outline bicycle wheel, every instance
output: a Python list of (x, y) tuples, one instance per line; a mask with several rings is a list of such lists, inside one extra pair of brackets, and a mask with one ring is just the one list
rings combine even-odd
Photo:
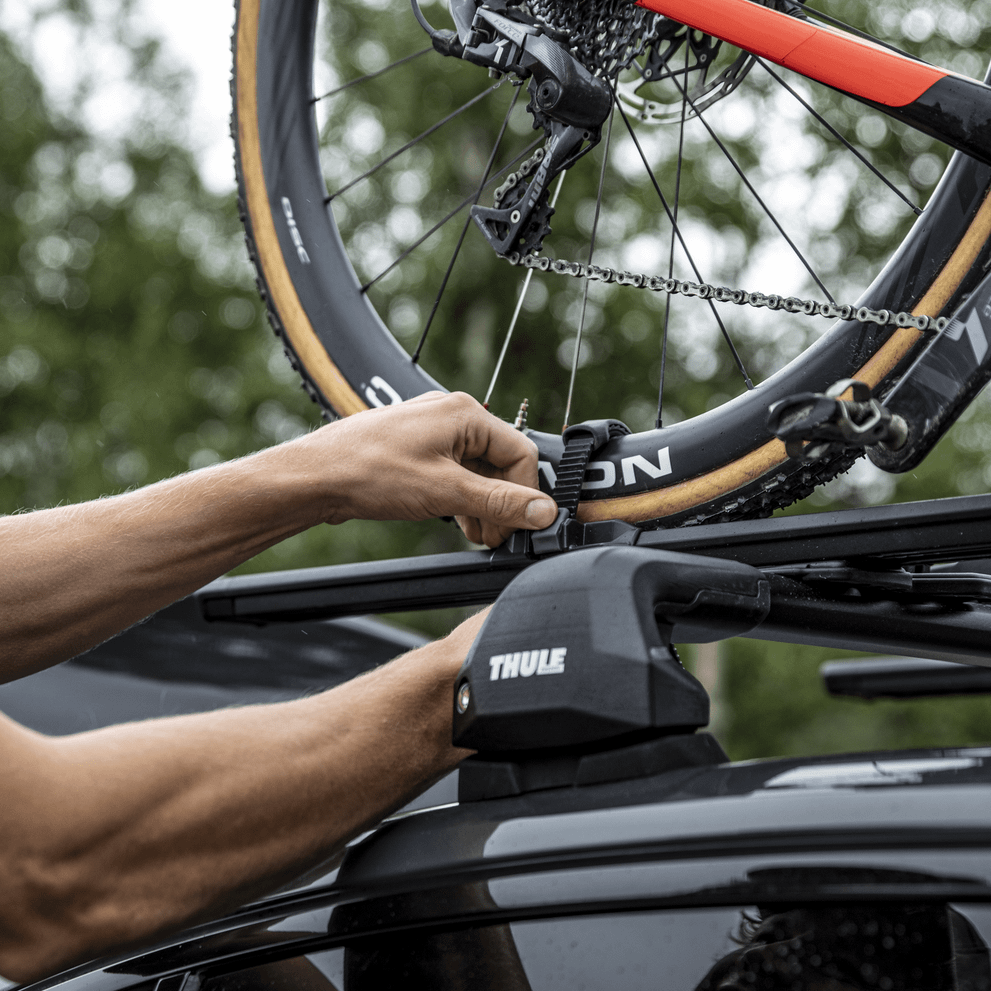
[[(489, 108), (483, 71), (427, 50), (405, 0), (375, 0), (364, 5), (370, 24), (356, 26), (357, 7), (335, 0), (328, 32), (345, 66), (328, 74), (330, 101), (314, 95), (314, 50), (317, 37), (318, 0), (240, 0), (234, 40), (234, 130), (241, 207), (249, 245), (271, 320), (315, 401), (339, 416), (398, 401), (441, 387), (394, 337), (388, 323), (403, 337), (412, 310), (426, 320), (431, 303), (417, 304), (409, 287), (446, 276), (428, 240), (426, 262), (404, 255), (401, 244), (416, 242), (430, 225), (420, 217), (429, 206), (442, 216), (448, 203), (468, 205), (531, 151), (505, 101), (495, 110)], [(916, 330), (840, 321), (788, 364), (726, 403), (676, 423), (619, 437), (597, 453), (578, 513), (586, 521), (620, 518), (648, 528), (767, 515), (848, 468), (854, 459), (846, 455), (810, 465), (790, 460), (766, 428), (767, 408), (776, 400), (801, 391), (823, 391), (839, 378), (859, 378), (882, 395), (896, 382), (922, 335)], [(857, 304), (936, 317), (952, 309), (976, 284), (991, 259), (991, 168), (956, 153), (919, 218)], [(496, 258), (481, 236), (454, 221), (455, 233), (467, 231), (468, 304), (485, 292), (513, 307), (519, 273)], [(416, 105), (435, 104), (439, 119), (475, 117), (459, 134), (466, 147), (454, 153), (448, 137), (430, 154), (407, 131)], [(480, 336), (469, 307), (464, 343), (431, 355), (438, 377), (448, 383), (453, 357), (464, 356), (475, 390), (481, 378), (472, 360)], [(559, 435), (531, 430), (541, 454), (541, 485), (549, 491), (563, 447)], [(596, 226), (599, 200), (580, 195), (565, 246)], [(534, 344), (517, 343), (516, 363), (528, 376), (542, 360)], [(322, 109), (349, 96), (356, 76), (371, 93), (366, 101)], [(344, 127), (335, 145), (321, 150), (319, 132), (336, 121)], [(335, 157), (355, 151), (376, 160), (341, 169)], [(500, 130), (519, 139), (512, 149), (479, 135)], [(366, 193), (347, 204), (355, 173), (362, 173)], [(397, 277), (396, 253), (413, 269)], [(627, 237), (626, 245), (642, 251), (642, 241)], [(468, 85), (468, 95), (459, 109), (459, 88)], [(552, 357), (567, 348), (554, 339)], [(405, 39), (405, 51), (393, 50), (397, 38)], [(665, 319), (655, 306), (648, 316)], [(599, 176), (593, 160), (591, 186)], [(318, 125), (314, 107), (327, 119)]]

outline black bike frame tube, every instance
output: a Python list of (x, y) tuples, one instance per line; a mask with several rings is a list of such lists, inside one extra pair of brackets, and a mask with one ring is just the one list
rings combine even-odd
[(948, 75), (939, 80), (916, 100), (903, 107), (891, 107), (868, 99), (862, 102), (985, 163), (991, 163), (991, 88), (981, 82), (960, 76)]
[(869, 458), (886, 471), (904, 472), (915, 468), (951, 426), (991, 378), (991, 275), (989, 275), (954, 314), (949, 325), (931, 341), (885, 400), (885, 406), (893, 413), (902, 417), (908, 425), (908, 438), (898, 450), (889, 450), (879, 445), (868, 450)]

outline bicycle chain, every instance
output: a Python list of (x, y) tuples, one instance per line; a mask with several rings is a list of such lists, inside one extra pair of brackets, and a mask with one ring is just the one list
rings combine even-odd
[(495, 189), (493, 196), (494, 205), (497, 209), (502, 206), (502, 202), (508, 193), (512, 190), (538, 166), (545, 156), (545, 148), (538, 148), (532, 156), (524, 162), (516, 172), (510, 173), (502, 184)]
[(910, 327), (923, 332), (942, 331), (950, 321), (945, 317), (933, 318), (928, 316), (845, 304), (823, 303), (815, 300), (761, 293), (694, 282), (620, 271), (612, 268), (530, 254), (522, 257), (517, 251), (501, 257), (511, 265), (561, 275), (677, 295), (777, 310), (799, 314), (906, 328)]

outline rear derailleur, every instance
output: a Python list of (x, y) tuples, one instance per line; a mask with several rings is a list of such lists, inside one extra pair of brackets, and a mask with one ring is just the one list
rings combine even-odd
[[(471, 215), (498, 255), (517, 252), (522, 255), (539, 250), (544, 237), (550, 232), (549, 220), (554, 211), (547, 202), (550, 182), (595, 146), (601, 138), (601, 126), (612, 108), (613, 94), (609, 85), (586, 69), (569, 51), (567, 40), (506, 0), (451, 0), (451, 12), (458, 31), (433, 31), (431, 37), (436, 50), (488, 68), (494, 74), (512, 73), (520, 82), (529, 79), (530, 100), (526, 110), (534, 117), (534, 128), (543, 128), (547, 141), (541, 150), (500, 189), (494, 207), (473, 206)], [(420, 22), (426, 25), (412, 0)]]

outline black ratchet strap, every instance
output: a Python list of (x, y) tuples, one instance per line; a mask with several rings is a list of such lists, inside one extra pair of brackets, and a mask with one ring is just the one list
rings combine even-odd
[(551, 496), (561, 510), (567, 510), (568, 516), (575, 516), (580, 499), (585, 473), (592, 454), (611, 440), (630, 433), (629, 428), (619, 420), (608, 419), (588, 421), (568, 427), (564, 431), (565, 449), (558, 466), (555, 485)]

